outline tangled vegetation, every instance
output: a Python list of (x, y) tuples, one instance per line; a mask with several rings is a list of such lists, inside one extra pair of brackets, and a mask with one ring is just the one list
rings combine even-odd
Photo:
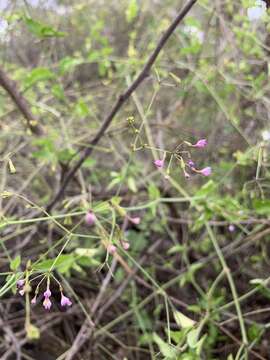
[(98, 0), (6, 0), (0, 2), (0, 115), (1, 119), (0, 238), (0, 281), (1, 359), (79, 359), (129, 359), (224, 360), (270, 359), (270, 308), (269, 304), (270, 262), (270, 165), (269, 161), (270, 139), (270, 24), (269, 1), (257, 0), (180, 0)]

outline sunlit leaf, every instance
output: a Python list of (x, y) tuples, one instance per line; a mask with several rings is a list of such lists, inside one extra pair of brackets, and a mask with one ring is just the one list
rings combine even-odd
[(40, 38), (60, 37), (62, 37), (66, 35), (66, 33), (64, 32), (58, 31), (51, 26), (42, 23), (38, 21), (28, 17), (24, 17), (23, 20), (29, 31), (36, 36)]
[(153, 335), (153, 340), (155, 341), (159, 348), (162, 355), (166, 357), (168, 359), (175, 359), (176, 355), (177, 355), (177, 351), (172, 346), (168, 344), (163, 340), (155, 333)]
[(182, 313), (178, 311), (174, 311), (173, 314), (176, 322), (179, 327), (184, 328), (192, 328), (196, 323), (195, 321), (189, 318)]

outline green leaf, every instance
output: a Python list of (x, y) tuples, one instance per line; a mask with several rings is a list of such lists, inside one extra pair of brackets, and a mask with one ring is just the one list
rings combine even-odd
[(159, 198), (160, 198), (160, 192), (158, 187), (153, 183), (151, 183), (148, 187), (148, 193), (150, 200), (155, 200)]
[(126, 18), (128, 23), (132, 22), (136, 17), (138, 13), (139, 8), (138, 7), (137, 0), (129, 0), (128, 8), (126, 10)]
[(187, 336), (187, 343), (191, 349), (193, 349), (197, 347), (199, 334), (199, 330), (198, 329), (194, 329), (190, 331)]
[(21, 263), (21, 257), (22, 256), (18, 255), (10, 262), (10, 269), (13, 271), (17, 270)]
[(56, 261), (55, 263), (55, 259), (50, 259), (44, 260), (34, 266), (34, 269), (38, 271), (46, 272), (50, 270), (53, 265), (53, 269), (57, 269), (59, 272), (64, 273), (68, 272), (73, 266), (75, 263), (75, 258), (73, 254), (62, 254), (64, 255), (60, 255)]
[(206, 183), (196, 192), (195, 197), (204, 197), (208, 195), (215, 189), (215, 185), (217, 185), (212, 181), (214, 180), (210, 180)]
[(127, 181), (129, 189), (133, 192), (136, 193), (137, 191), (137, 186), (134, 178), (132, 177), (128, 177)]
[(105, 213), (109, 211), (110, 211), (111, 207), (108, 201), (105, 201), (97, 203), (94, 205), (94, 211), (98, 213)]
[(197, 19), (191, 16), (189, 16), (185, 18), (185, 23), (186, 25), (198, 28), (202, 27), (201, 26), (201, 22)]
[(196, 323), (195, 321), (189, 318), (182, 313), (178, 311), (174, 311), (173, 313), (175, 321), (176, 321), (177, 325), (181, 328), (192, 328)]
[(154, 333), (153, 335), (153, 339), (158, 346), (160, 351), (162, 354), (162, 355), (166, 357), (166, 359), (175, 359), (177, 353), (176, 349), (175, 349), (170, 345), (165, 342), (160, 338), (158, 334)]
[(91, 158), (88, 158), (83, 162), (82, 167), (84, 168), (88, 168), (88, 169), (94, 166), (95, 166), (95, 165), (97, 161), (95, 159)]
[(82, 118), (87, 117), (85, 116), (89, 115), (89, 109), (86, 103), (81, 99), (75, 104), (75, 106), (74, 111), (76, 115)]
[(73, 70), (73, 68), (83, 63), (83, 61), (82, 59), (66, 56), (68, 57), (63, 58), (59, 63), (59, 68), (61, 76), (62, 75)]
[(263, 200), (261, 199), (255, 199), (253, 202), (253, 206), (256, 211), (257, 214), (262, 215), (269, 215), (270, 213), (270, 200), (268, 199)]
[(38, 67), (38, 68), (33, 69), (27, 76), (24, 82), (24, 83), (27, 88), (31, 87), (35, 84), (41, 81), (50, 80), (55, 78), (55, 74), (50, 70), (47, 68), (42, 67)]
[(64, 149), (63, 149), (57, 152), (56, 152), (58, 160), (63, 162), (67, 162), (74, 158), (75, 154), (76, 156), (76, 151), (72, 149), (68, 148)]
[(196, 354), (199, 355), (200, 355), (202, 350), (203, 344), (207, 337), (207, 334), (204, 334), (202, 338), (197, 342), (196, 349)]
[(55, 97), (59, 100), (65, 100), (65, 95), (63, 87), (59, 84), (54, 84), (51, 89), (51, 91), (54, 97)]
[(29, 31), (36, 36), (40, 38), (60, 37), (62, 37), (66, 35), (66, 33), (55, 30), (52, 26), (47, 25), (28, 17), (23, 17), (23, 20)]

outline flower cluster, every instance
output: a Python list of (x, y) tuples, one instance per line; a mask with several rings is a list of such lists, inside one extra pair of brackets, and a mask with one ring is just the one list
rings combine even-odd
[[(49, 279), (47, 282), (47, 286), (46, 290), (43, 294), (43, 306), (46, 310), (50, 310), (52, 306), (52, 302), (51, 300), (52, 292), (51, 294)], [(60, 284), (59, 285), (60, 289), (61, 297), (60, 303), (63, 308), (65, 307), (69, 307), (72, 305), (72, 301), (66, 296), (63, 294), (63, 290)], [(18, 280), (17, 285), (18, 291), (19, 289), (19, 293), (22, 297), (25, 293), (26, 284), (25, 286), (25, 280), (21, 279), (22, 280)], [(32, 299), (30, 304), (35, 305), (37, 301), (37, 297), (39, 292), (39, 284), (36, 288), (34, 297)]]
[[(107, 249), (108, 253), (112, 255), (116, 253), (117, 251), (117, 247), (113, 244), (109, 244), (107, 247)], [(130, 247), (130, 245), (128, 241), (120, 240), (120, 244), (123, 249), (127, 251)]]
[[(136, 217), (132, 217), (128, 215), (125, 211), (119, 204), (113, 203), (112, 202), (112, 206), (117, 212), (120, 215), (126, 220), (130, 222), (135, 225), (139, 225), (141, 220), (141, 218), (137, 216)], [(85, 216), (85, 223), (89, 226), (94, 226), (97, 220), (96, 216), (93, 211), (88, 211), (86, 215)], [(117, 251), (117, 246), (114, 246), (116, 245), (110, 243), (108, 246), (108, 244), (104, 244), (105, 248), (106, 248), (108, 253), (112, 255), (116, 253)], [(124, 240), (123, 241), (120, 235), (118, 239), (120, 245), (121, 245), (122, 249), (127, 250), (129, 249), (130, 245), (128, 241)]]
[[(154, 161), (154, 165), (159, 169), (164, 168), (165, 164), (165, 160), (167, 153), (170, 153), (171, 155), (169, 163), (167, 170), (167, 177), (170, 172), (170, 167), (173, 157), (179, 162), (184, 175), (187, 179), (190, 178), (191, 174), (199, 174), (206, 177), (211, 175), (212, 171), (211, 167), (208, 166), (199, 170), (191, 159), (190, 152), (182, 149), (182, 146), (186, 145), (190, 148), (194, 148), (201, 149), (207, 146), (208, 143), (206, 139), (199, 139), (195, 144), (185, 141), (181, 144), (172, 152), (164, 152), (163, 159), (158, 159)], [(189, 168), (189, 171), (185, 170)]]

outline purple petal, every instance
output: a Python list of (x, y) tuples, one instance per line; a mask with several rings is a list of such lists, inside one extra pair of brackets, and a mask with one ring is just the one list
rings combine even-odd
[(164, 160), (161, 160), (159, 159), (154, 161), (154, 165), (158, 168), (163, 168), (164, 164)]
[(205, 148), (203, 147), (207, 146), (208, 143), (206, 139), (201, 139), (200, 140), (199, 139), (195, 145), (193, 146), (199, 148)]
[(43, 305), (46, 310), (50, 310), (50, 309), (52, 305), (52, 303), (48, 297), (45, 297), (44, 302), (43, 300)]
[(68, 306), (68, 307), (72, 305), (72, 304), (71, 300), (67, 297), (63, 295), (61, 297), (61, 306), (63, 307)]
[(51, 292), (49, 288), (47, 288), (47, 290), (43, 293), (45, 294), (43, 294), (45, 298), (47, 298), (51, 297)]

